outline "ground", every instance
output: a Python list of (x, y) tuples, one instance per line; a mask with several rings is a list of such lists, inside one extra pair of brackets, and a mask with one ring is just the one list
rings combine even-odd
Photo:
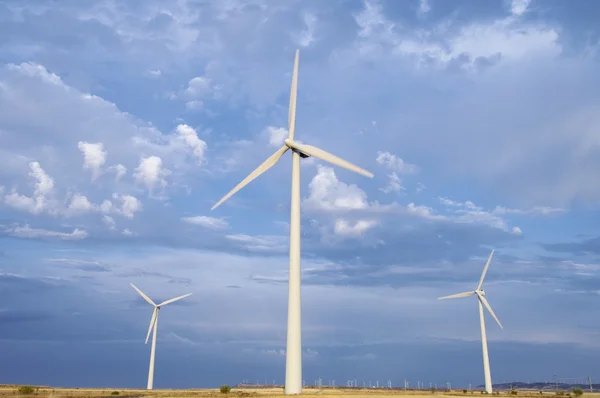
[[(57, 398), (62, 397), (157, 397), (165, 398), (174, 397), (212, 397), (231, 398), (246, 397), (259, 398), (265, 396), (269, 398), (284, 397), (283, 390), (279, 388), (265, 389), (232, 389), (229, 394), (221, 394), (218, 389), (170, 390), (166, 389), (146, 390), (122, 389), (117, 390), (107, 389), (63, 388), (41, 387), (34, 387), (34, 393), (27, 395), (22, 395), (17, 392), (20, 386), (8, 385), (0, 386), (0, 397), (7, 396), (28, 396)], [(394, 390), (382, 389), (310, 388), (305, 388), (302, 395), (317, 395), (323, 398), (349, 396), (356, 398), (373, 398), (381, 396), (402, 396), (407, 395), (411, 398), (426, 398), (483, 396), (480, 391), (467, 392), (466, 394), (461, 390), (454, 390), (450, 392), (434, 392)], [(540, 397), (540, 393), (536, 391), (517, 391), (517, 397)], [(585, 393), (583, 398), (600, 398), (600, 394)], [(511, 396), (508, 391), (501, 391), (499, 397), (505, 397)], [(557, 396), (554, 392), (544, 392), (543, 397)]]

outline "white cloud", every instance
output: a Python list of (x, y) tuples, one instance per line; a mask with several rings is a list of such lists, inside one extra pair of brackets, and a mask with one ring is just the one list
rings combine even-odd
[(299, 34), (296, 40), (301, 47), (309, 47), (315, 40), (315, 33), (317, 18), (313, 13), (305, 12), (303, 15), (303, 21), (305, 25), (305, 29)]
[(149, 191), (153, 191), (156, 186), (158, 185), (164, 189), (166, 187), (167, 183), (165, 179), (171, 173), (169, 169), (163, 168), (163, 162), (161, 158), (157, 156), (148, 156), (150, 157), (141, 158), (139, 165), (134, 171), (134, 178), (139, 182), (145, 184)]
[(23, 211), (27, 211), (33, 214), (39, 214), (43, 212), (48, 212), (52, 213), (56, 211), (56, 202), (48, 197), (53, 194), (54, 188), (54, 181), (42, 168), (38, 162), (29, 162), (30, 169), (29, 176), (36, 180), (32, 197), (25, 196), (18, 193), (14, 190), (5, 196), (5, 203), (12, 207)]
[(202, 110), (204, 107), (204, 102), (200, 100), (191, 100), (193, 101), (188, 101), (185, 103), (185, 107), (190, 110)]
[(354, 223), (348, 221), (343, 219), (336, 219), (334, 227), (334, 233), (341, 236), (353, 237), (357, 237), (362, 236), (365, 232), (378, 224), (378, 222), (374, 220), (360, 220)]
[(211, 79), (203, 76), (193, 78), (189, 81), (187, 89), (185, 90), (185, 94), (192, 98), (200, 98), (205, 96), (211, 92)]
[(393, 154), (386, 152), (378, 151), (376, 161), (378, 164), (383, 165), (392, 170), (398, 173), (405, 174), (412, 174), (418, 172), (418, 167), (415, 165), (406, 163), (400, 158)]
[(511, 13), (516, 16), (520, 16), (526, 12), (531, 2), (531, 0), (511, 0)]
[(566, 210), (562, 208), (551, 207), (547, 206), (535, 206), (529, 209), (514, 209), (498, 206), (493, 210), (493, 213), (498, 214), (508, 214), (531, 215), (547, 215), (559, 213), (564, 213)]
[(428, 13), (431, 9), (431, 7), (428, 0), (419, 0), (418, 15), (423, 15)]
[(104, 215), (102, 219), (105, 225), (111, 230), (115, 230), (116, 228), (116, 224), (113, 218), (107, 215)]
[[(519, 209), (514, 209), (498, 206), (491, 211), (487, 211), (468, 200), (464, 202), (455, 201), (441, 196), (438, 201), (448, 208), (451, 208), (455, 215), (451, 216), (451, 219), (457, 222), (478, 222), (490, 225), (504, 230), (508, 230), (507, 222), (501, 217), (504, 215), (547, 215), (564, 212), (564, 209), (541, 206), (536, 206), (527, 210)], [(514, 234), (521, 235), (521, 229), (515, 226), (511, 230)]]
[(43, 229), (31, 228), (27, 223), (23, 226), (3, 227), (3, 230), (10, 235), (22, 238), (29, 238), (33, 239), (38, 238), (54, 238), (62, 240), (78, 240), (85, 239), (88, 235), (87, 231), (77, 228), (75, 228), (71, 233), (49, 230)]
[(86, 196), (80, 194), (76, 194), (72, 196), (71, 200), (67, 209), (68, 212), (74, 214), (81, 214), (91, 212), (97, 210), (97, 206), (93, 205)]
[(54, 180), (43, 170), (38, 162), (33, 162), (29, 164), (31, 169), (29, 175), (39, 181), (35, 184), (35, 195), (39, 196), (43, 196), (52, 193), (54, 186)]
[(526, 9), (528, 2), (523, 0), (516, 0), (511, 4), (511, 16), (484, 22), (473, 22), (458, 29), (451, 29), (453, 20), (446, 20), (429, 30), (410, 31), (403, 29), (402, 25), (394, 23), (385, 16), (378, 1), (374, 0), (365, 0), (363, 10), (354, 16), (359, 28), (356, 46), (359, 54), (364, 57), (373, 57), (393, 54), (415, 59), (417, 67), (433, 64), (437, 66), (446, 67), (459, 59), (464, 69), (472, 69), (478, 59), (495, 59), (499, 57), (503, 61), (517, 60), (542, 54), (549, 57), (554, 57), (562, 51), (558, 38), (558, 33), (554, 28), (532, 23), (528, 24), (518, 18)]
[(162, 75), (162, 71), (158, 69), (154, 69), (156, 70), (150, 70), (147, 72), (150, 77), (160, 77)]
[(92, 170), (92, 181), (96, 179), (102, 172), (101, 167), (106, 163), (106, 157), (107, 153), (104, 149), (104, 145), (100, 142), (96, 143), (91, 143), (83, 141), (78, 141), (78, 147), (84, 156), (84, 163), (83, 168)]
[(435, 214), (433, 208), (423, 205), (416, 205), (412, 202), (406, 206), (406, 211), (411, 215), (426, 219), (435, 220), (447, 220), (446, 216)]
[(195, 216), (191, 217), (183, 217), (182, 220), (187, 223), (201, 226), (206, 228), (215, 229), (225, 229), (229, 227), (229, 225), (227, 221), (220, 218), (211, 217), (207, 216)]
[(134, 236), (137, 234), (133, 232), (127, 228), (122, 231), (122, 235), (127, 236), (129, 237)]
[(516, 226), (512, 228), (512, 233), (516, 235), (520, 235), (522, 234), (522, 230), (517, 226)]
[(288, 241), (287, 237), (268, 235), (262, 235), (252, 236), (244, 234), (232, 234), (224, 236), (229, 240), (236, 243), (245, 248), (251, 251), (260, 252), (283, 252), (287, 249), (285, 245)]
[(264, 131), (268, 137), (269, 141), (269, 145), (280, 148), (279, 147), (283, 146), (285, 140), (288, 136), (288, 130), (282, 127), (268, 126)]
[(176, 131), (184, 140), (188, 146), (192, 149), (194, 155), (198, 160), (199, 163), (205, 163), (205, 154), (207, 146), (206, 142), (200, 139), (199, 138), (195, 129), (185, 124), (181, 124), (177, 126)]
[(332, 167), (317, 165), (317, 174), (313, 178), (309, 185), (309, 196), (303, 202), (303, 206), (309, 210), (350, 210), (365, 209), (369, 207), (367, 200), (367, 194), (357, 186), (353, 184), (349, 185), (338, 180)]
[(119, 164), (109, 167), (109, 170), (115, 172), (115, 177), (116, 181), (118, 181), (123, 177), (124, 177), (127, 171), (127, 169), (124, 165), (120, 164)]
[(388, 175), (388, 183), (385, 187), (380, 189), (383, 193), (399, 192), (406, 189), (402, 186), (402, 181), (396, 172), (394, 171)]
[[(113, 194), (113, 198), (122, 202), (121, 210), (116, 210), (127, 218), (134, 218), (135, 213), (143, 210), (143, 206), (141, 202), (135, 197), (131, 195), (123, 195)], [(112, 204), (110, 205), (107, 204), (108, 207), (112, 207)]]

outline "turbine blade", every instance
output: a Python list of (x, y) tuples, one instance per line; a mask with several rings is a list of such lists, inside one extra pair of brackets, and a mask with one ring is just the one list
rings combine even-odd
[(132, 283), (130, 283), (130, 285), (150, 304), (154, 306), (156, 306), (156, 304), (146, 295)]
[(170, 299), (158, 304), (158, 307), (160, 307), (174, 302), (189, 296), (193, 293), (188, 293), (190, 294), (187, 294)]
[(373, 179), (373, 174), (347, 161), (325, 151), (316, 147), (309, 145), (300, 144), (293, 142), (287, 144), (290, 145), (294, 148), (308, 155), (322, 160), (341, 167), (365, 176)]
[(234, 194), (270, 168), (274, 165), (289, 148), (288, 146), (283, 146), (272, 155), (264, 162), (260, 165), (251, 173), (228, 193), (215, 204), (211, 209), (212, 211), (224, 202)]
[(289, 111), (288, 118), (288, 129), (289, 133), (288, 138), (292, 140), (294, 139), (295, 127), (296, 107), (298, 76), (299, 52), (298, 48), (296, 51), (294, 65), (291, 88), (290, 97)]
[(487, 309), (492, 316), (496, 321), (501, 328), (503, 329), (503, 327), (501, 323), (496, 315), (492, 309), (490, 305), (485, 297), (479, 294), (478, 293), (478, 297), (482, 303)]
[(455, 294), (438, 298), (438, 300), (447, 299), (459, 298), (466, 297), (476, 294), (472, 290), (471, 292), (467, 292)]
[(149, 327), (147, 335), (145, 342), (146, 345), (147, 343), (149, 338), (154, 324), (156, 320), (157, 316), (158, 309), (155, 307), (154, 311), (153, 311)]
[(493, 253), (494, 255), (494, 250), (492, 250), (488, 259), (485, 266), (480, 279), (478, 286), (476, 290), (480, 290), (482, 286), (489, 266), (492, 259)]

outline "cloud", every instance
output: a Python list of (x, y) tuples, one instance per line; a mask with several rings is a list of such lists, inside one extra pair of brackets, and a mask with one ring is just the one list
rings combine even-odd
[(378, 224), (377, 221), (371, 220), (362, 220), (355, 222), (357, 223), (351, 224), (343, 219), (338, 219), (335, 223), (334, 232), (339, 235), (356, 237), (361, 236), (365, 233), (364, 232)]
[(193, 128), (185, 124), (181, 124), (177, 126), (176, 130), (185, 141), (186, 143), (193, 151), (194, 156), (196, 157), (199, 163), (205, 162), (205, 152), (207, 146), (205, 142), (198, 138), (197, 132)]
[(531, 2), (531, 0), (513, 0), (509, 3), (511, 3), (511, 13), (516, 16), (520, 16), (524, 14), (528, 9), (529, 6)]
[(418, 172), (418, 167), (415, 165), (406, 163), (400, 158), (393, 154), (386, 152), (378, 151), (376, 160), (378, 164), (382, 165), (398, 173), (405, 174), (412, 174)]
[(92, 181), (96, 179), (101, 172), (101, 168), (105, 163), (107, 154), (102, 143), (90, 143), (82, 141), (78, 141), (78, 147), (84, 157), (84, 163), (83, 168), (92, 170)]
[(315, 33), (317, 21), (317, 17), (313, 13), (305, 12), (302, 18), (305, 25), (305, 29), (303, 29), (296, 39), (298, 43), (301, 47), (309, 47), (315, 40)]
[(355, 185), (346, 184), (338, 180), (333, 168), (325, 166), (317, 165), (317, 173), (313, 178), (309, 185), (309, 196), (303, 200), (303, 207), (309, 211), (349, 210), (355, 209), (367, 209), (370, 205), (367, 201), (366, 193)]
[(264, 131), (268, 137), (269, 141), (269, 145), (275, 147), (279, 147), (283, 146), (285, 140), (288, 136), (288, 130), (282, 127), (268, 126)]
[(419, 0), (418, 15), (423, 15), (428, 13), (431, 9), (431, 7), (428, 0)]
[(115, 221), (112, 217), (105, 215), (103, 217), (103, 221), (107, 227), (111, 230), (115, 230), (116, 229), (116, 225)]
[(413, 58), (419, 66), (434, 65), (440, 67), (447, 67), (458, 61), (464, 69), (475, 69), (480, 60), (499, 58), (504, 62), (508, 62), (534, 56), (545, 56), (554, 57), (562, 51), (558, 38), (559, 34), (555, 29), (540, 25), (525, 25), (518, 19), (525, 10), (527, 1), (513, 1), (511, 9), (511, 16), (499, 18), (491, 22), (473, 22), (455, 30), (450, 30), (453, 20), (445, 21), (437, 27), (424, 34), (424, 32), (414, 33), (402, 30), (400, 26), (391, 21), (384, 15), (380, 2), (373, 0), (364, 0), (364, 9), (355, 15), (355, 19), (360, 28), (357, 37), (356, 48), (362, 57), (382, 56), (384, 50), (395, 55)]
[(194, 216), (192, 217), (183, 217), (182, 220), (187, 223), (201, 226), (206, 228), (215, 229), (225, 229), (229, 227), (228, 221), (222, 219), (213, 217), (205, 216)]
[(145, 184), (149, 191), (153, 191), (157, 185), (161, 187), (163, 191), (167, 184), (166, 177), (170, 175), (171, 171), (163, 167), (163, 160), (158, 156), (148, 156), (150, 157), (141, 158), (138, 166), (134, 171), (133, 177), (139, 182)]
[(2, 226), (1, 230), (5, 233), (9, 235), (21, 238), (36, 239), (51, 239), (55, 238), (61, 240), (81, 240), (88, 237), (88, 233), (84, 230), (76, 228), (71, 232), (64, 232), (30, 227), (28, 224), (20, 226), (10, 226), (12, 227)]
[(33, 214), (38, 214), (44, 212), (55, 212), (57, 203), (50, 198), (54, 191), (54, 181), (42, 168), (38, 162), (30, 162), (29, 166), (31, 170), (28, 175), (32, 178), (36, 180), (33, 196), (29, 197), (18, 193), (13, 189), (10, 193), (5, 196), (5, 203), (10, 206), (23, 211), (27, 211)]

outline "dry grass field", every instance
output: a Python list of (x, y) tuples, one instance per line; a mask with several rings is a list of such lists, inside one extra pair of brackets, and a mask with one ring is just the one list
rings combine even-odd
[[(19, 393), (19, 386), (13, 385), (2, 385), (0, 389), (0, 397), (52, 397), (56, 398), (67, 397), (112, 397), (158, 397), (162, 398), (191, 397), (238, 398), (284, 397), (283, 390), (279, 388), (263, 389), (232, 389), (230, 393), (224, 395), (217, 389), (168, 390), (158, 389), (150, 391), (146, 390), (124, 389), (117, 390), (105, 389), (34, 387), (33, 393), (24, 395)], [(367, 398), (401, 396), (407, 396), (411, 398), (470, 397), (479, 397), (483, 395), (478, 391), (465, 393), (461, 390), (435, 392), (392, 390), (383, 389), (305, 388), (302, 395), (313, 395), (325, 398), (336, 398), (348, 396), (354, 398)], [(557, 396), (552, 392), (546, 392), (542, 395), (535, 391), (518, 391), (516, 397), (541, 397), (548, 398)], [(582, 398), (600, 398), (600, 394), (585, 393)], [(515, 397), (507, 391), (501, 391), (499, 397)]]

